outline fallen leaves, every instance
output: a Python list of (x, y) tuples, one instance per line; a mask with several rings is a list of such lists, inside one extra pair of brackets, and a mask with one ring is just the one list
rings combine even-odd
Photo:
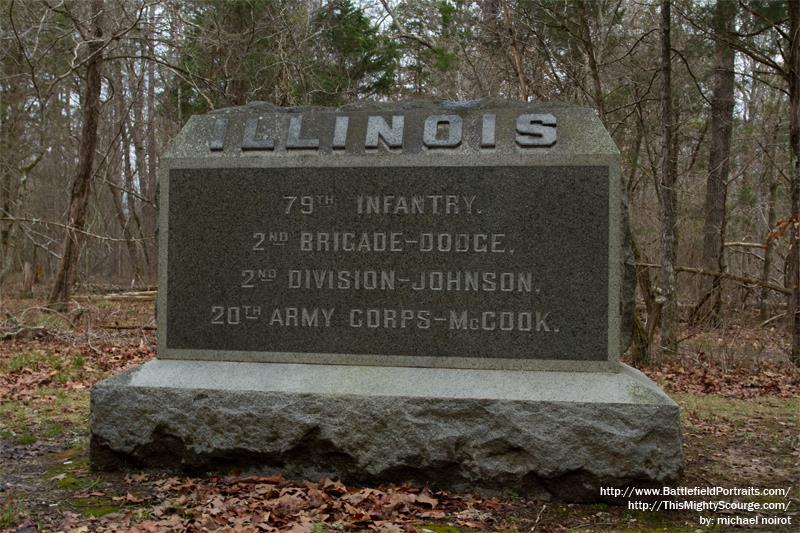
[(97, 381), (106, 376), (143, 363), (155, 356), (155, 340), (144, 344), (137, 340), (125, 339), (108, 340), (96, 345), (71, 345), (52, 338), (25, 341), (17, 340), (0, 343), (0, 400), (31, 402), (43, 401), (43, 397), (37, 391), (43, 388), (52, 388), (68, 390), (87, 390)]
[(725, 368), (705, 362), (690, 363), (683, 360), (673, 360), (659, 366), (647, 367), (642, 369), (649, 377), (662, 384), (670, 391), (697, 394), (716, 394), (730, 398), (744, 399), (762, 396), (794, 397), (800, 395), (800, 370), (790, 364), (770, 361), (759, 361), (747, 366), (732, 368)]
[[(116, 502), (119, 502), (131, 504), (136, 504), (143, 503), (147, 499), (141, 497), (135, 496), (129, 492), (125, 496), (121, 496), (113, 497), (112, 500)], [(101, 492), (96, 495), (103, 496)]]
[[(484, 500), (468, 496), (458, 496), (405, 485), (398, 486), (349, 488), (340, 482), (325, 478), (317, 482), (287, 480), (280, 476), (240, 476), (180, 479), (176, 477), (153, 479), (141, 474), (126, 475), (125, 484), (138, 487), (149, 486), (152, 491), (148, 498), (138, 497), (130, 490), (123, 496), (111, 497), (113, 501), (133, 506), (148, 501), (158, 501), (144, 520), (133, 520), (131, 512), (114, 514), (91, 520), (91, 531), (122, 531), (158, 533), (177, 531), (216, 531), (290, 533), (336, 530), (360, 530), (405, 533), (415, 533), (419, 531), (413, 524), (422, 519), (446, 520), (458, 526), (479, 530), (490, 530), (495, 521), (494, 512), (504, 507), (497, 499)], [(86, 519), (67, 512), (60, 529), (71, 531), (86, 527)], [(94, 492), (79, 495), (85, 497), (103, 494)]]

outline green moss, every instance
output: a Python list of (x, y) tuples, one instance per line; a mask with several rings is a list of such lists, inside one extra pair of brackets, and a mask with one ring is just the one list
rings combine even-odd
[(426, 530), (435, 533), (459, 533), (462, 531), (460, 529), (454, 526), (445, 524), (429, 523), (420, 523), (415, 525), (416, 528), (422, 531)]
[(122, 505), (118, 504), (107, 498), (92, 497), (92, 498), (77, 499), (73, 500), (72, 505), (81, 515), (88, 518), (99, 517), (112, 513), (120, 511), (123, 507)]
[(50, 478), (58, 487), (62, 489), (73, 490), (80, 488), (86, 484), (86, 480), (77, 477), (70, 473), (62, 473), (54, 476)]
[[(88, 472), (88, 456), (74, 453), (74, 449), (69, 451), (51, 455), (50, 458), (58, 461), (59, 463), (49, 469), (46, 474), (47, 478), (55, 483), (57, 487), (67, 490), (79, 490), (86, 489), (94, 485), (95, 481), (86, 475)], [(66, 456), (64, 459), (60, 458)]]

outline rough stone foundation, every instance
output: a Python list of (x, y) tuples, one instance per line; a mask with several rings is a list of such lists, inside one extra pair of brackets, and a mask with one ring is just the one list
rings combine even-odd
[(601, 500), (600, 486), (660, 485), (677, 483), (682, 469), (682, 439), (677, 405), (640, 372), (624, 366), (619, 373), (505, 371), (156, 360), (97, 384), (92, 390), (91, 459), (94, 469), (106, 470), (124, 467), (164, 467), (203, 471), (234, 466), (265, 472), (279, 472), (289, 478), (319, 479), (322, 475), (348, 482), (412, 482), (445, 489), (496, 492), (573, 501)]

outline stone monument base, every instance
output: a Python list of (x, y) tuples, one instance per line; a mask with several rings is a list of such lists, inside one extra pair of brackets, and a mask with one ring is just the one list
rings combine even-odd
[(643, 374), (623, 364), (619, 373), (515, 371), (155, 360), (97, 384), (91, 393), (91, 462), (95, 469), (106, 470), (127, 466), (179, 467), (193, 471), (235, 467), (312, 480), (325, 476), (349, 482), (411, 482), (449, 490), (513, 493), (530, 497), (580, 501), (602, 500), (599, 487), (611, 486), (676, 484), (682, 471), (682, 440), (678, 406)]

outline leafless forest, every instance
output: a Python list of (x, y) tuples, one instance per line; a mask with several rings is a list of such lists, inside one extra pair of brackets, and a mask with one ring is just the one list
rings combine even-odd
[(717, 327), (741, 318), (792, 339), (791, 358), (800, 364), (800, 321), (797, 312), (800, 247), (795, 246), (800, 195), (800, 1), (769, 0), (692, 1), (688, 0), (492, 0), (340, 1), (305, 0), (0, 0), (0, 296), (47, 298), (56, 309), (67, 308), (75, 291), (155, 287), (159, 154), (192, 114), (261, 99), (280, 105), (337, 105), (353, 101), (422, 98), (465, 100), (487, 97), (575, 103), (595, 108), (621, 150), (623, 183), (628, 202), (640, 308), (634, 337), (633, 357), (644, 360), (654, 352), (679, 350), (682, 327)]

